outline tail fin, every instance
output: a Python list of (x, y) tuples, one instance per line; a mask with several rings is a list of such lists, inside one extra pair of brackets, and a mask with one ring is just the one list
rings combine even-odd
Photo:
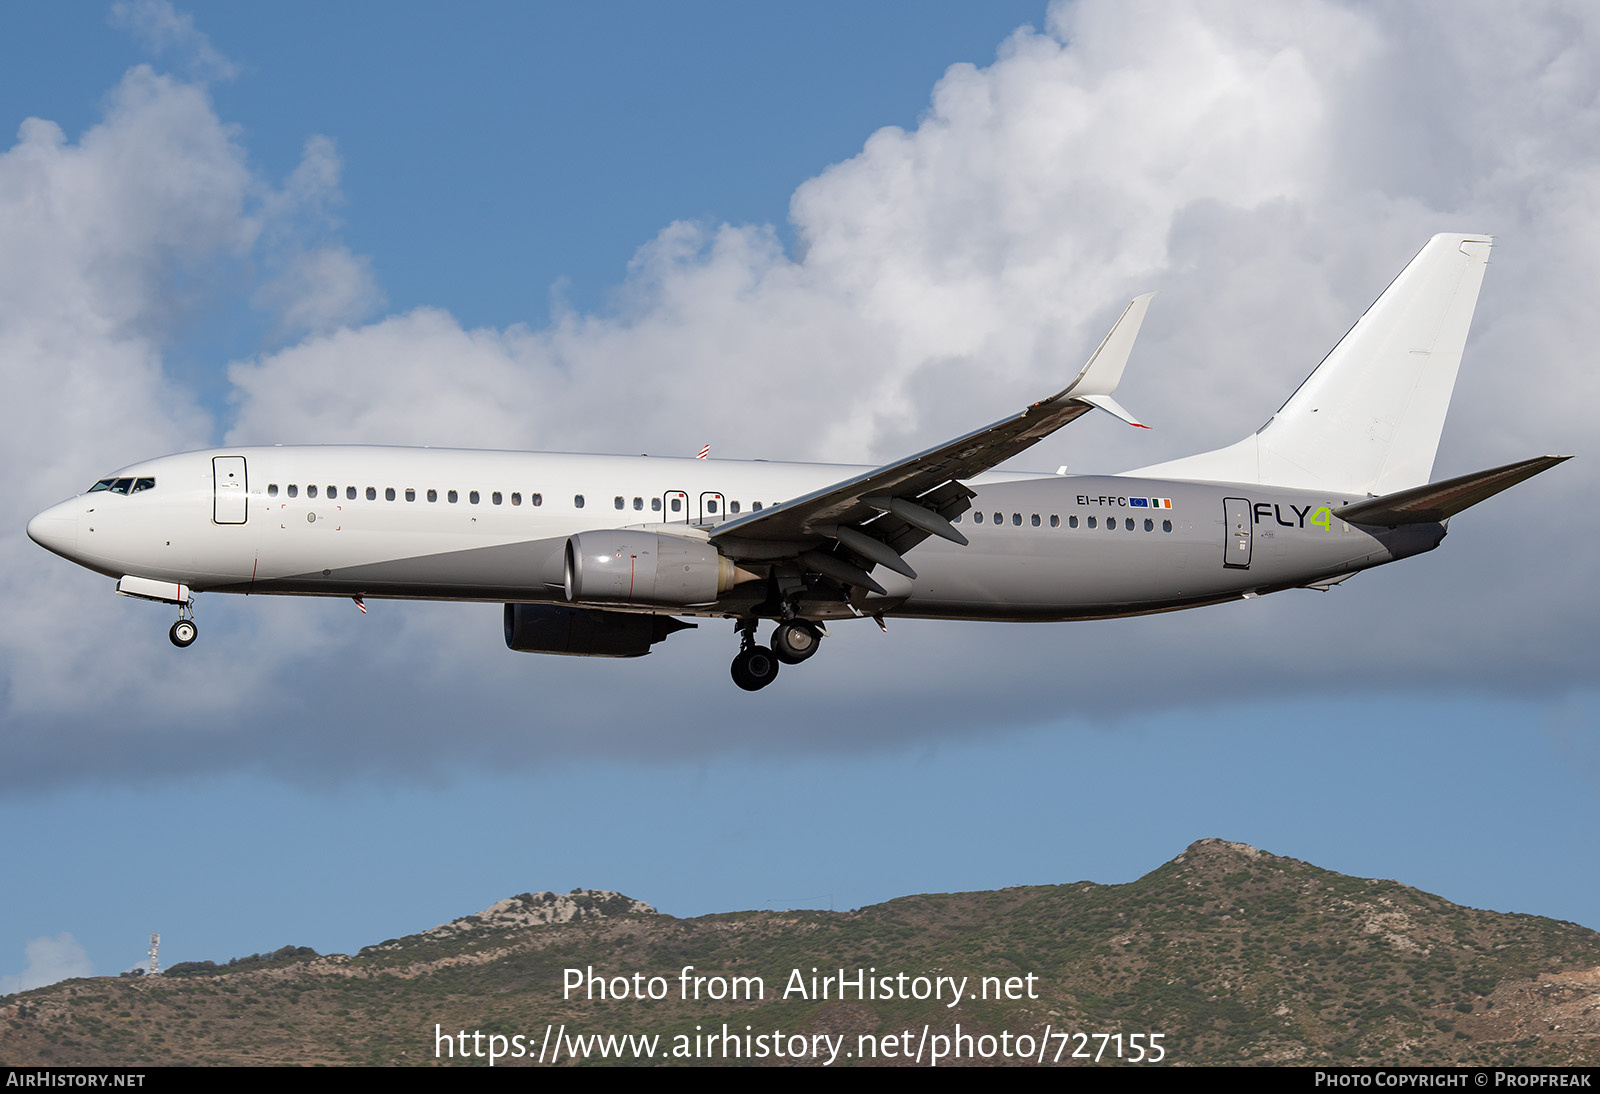
[(1428, 483), (1492, 240), (1482, 235), (1444, 234), (1434, 236), (1266, 425), (1244, 440), (1225, 448), (1129, 472), (1144, 477), (1241, 482), (1380, 495)]

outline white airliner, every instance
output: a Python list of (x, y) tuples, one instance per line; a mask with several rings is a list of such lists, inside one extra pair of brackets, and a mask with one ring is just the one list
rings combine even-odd
[[(1452, 515), (1567, 458), (1549, 455), (1429, 485), (1430, 473), (1491, 244), (1488, 236), (1436, 235), (1274, 416), (1251, 436), (1222, 449), (1109, 477), (994, 472), (990, 470), (1095, 407), (1139, 425), (1112, 397), (1151, 298), (1138, 297), (1065, 389), (1000, 422), (884, 467), (354, 446), (231, 448), (162, 457), (123, 468), (31, 520), (29, 537), (53, 552), (116, 580), (118, 593), (177, 605), (170, 641), (183, 648), (194, 641), (193, 593), (208, 591), (373, 598), (504, 602), (505, 642), (516, 651), (619, 657), (641, 656), (693, 617), (733, 618), (742, 643), (731, 672), (738, 686), (755, 691), (816, 652), (830, 621), (867, 616), (1014, 621), (1084, 620), (1177, 610), (1299, 587), (1326, 589), (1359, 571), (1436, 548)], [(769, 647), (755, 637), (761, 620), (775, 621)]]

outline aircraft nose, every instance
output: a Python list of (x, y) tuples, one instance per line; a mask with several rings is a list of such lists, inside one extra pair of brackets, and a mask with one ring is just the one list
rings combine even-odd
[(77, 547), (78, 517), (75, 502), (70, 501), (58, 504), (36, 515), (27, 525), (27, 534), (37, 544), (61, 556), (71, 558)]

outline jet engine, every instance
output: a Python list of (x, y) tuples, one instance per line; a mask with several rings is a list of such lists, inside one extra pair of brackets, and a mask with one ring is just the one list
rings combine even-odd
[(678, 630), (692, 628), (697, 625), (662, 615), (590, 610), (556, 605), (506, 604), (504, 612), (505, 643), (512, 651), (617, 658), (642, 656), (650, 652), (650, 647)]
[(684, 607), (710, 605), (738, 581), (751, 578), (707, 541), (687, 537), (628, 530), (600, 530), (581, 533), (568, 538), (565, 555), (565, 592), (569, 602)]

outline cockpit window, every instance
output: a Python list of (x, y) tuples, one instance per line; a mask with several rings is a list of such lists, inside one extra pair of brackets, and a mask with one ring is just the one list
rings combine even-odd
[(89, 489), (88, 493), (101, 492), (108, 492), (127, 495), (155, 488), (155, 479), (151, 477), (135, 478), (110, 478), (99, 480)]

